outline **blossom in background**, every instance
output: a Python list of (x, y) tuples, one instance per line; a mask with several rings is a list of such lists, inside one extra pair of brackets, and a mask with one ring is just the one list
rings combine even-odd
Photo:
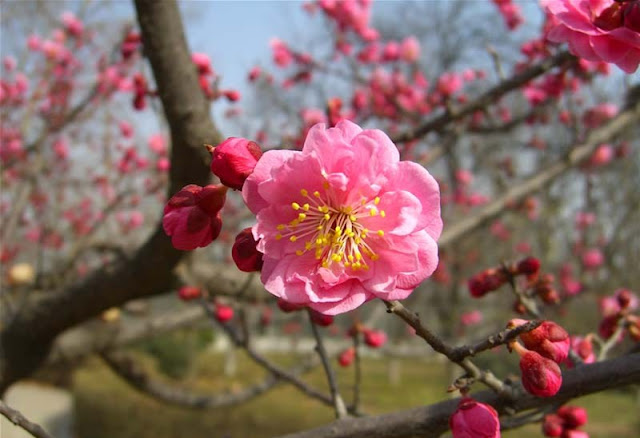
[(163, 227), (167, 235), (171, 236), (172, 245), (178, 250), (192, 250), (196, 248), (206, 246), (218, 237), (222, 226), (220, 211), (225, 202), (227, 188), (220, 185), (211, 185), (203, 187), (195, 185), (187, 185), (170, 199), (164, 208)]
[(500, 438), (500, 424), (498, 414), (492, 406), (479, 402), (468, 397), (464, 397), (460, 402), (457, 409), (450, 418), (449, 423), (454, 438)]
[(321, 123), (310, 129), (301, 152), (285, 150), (266, 152), (244, 184), (243, 197), (250, 210), (257, 215), (257, 223), (253, 228), (254, 237), (259, 241), (257, 249), (265, 255), (261, 278), (268, 292), (286, 301), (309, 307), (319, 312), (332, 315), (349, 311), (376, 297), (387, 300), (405, 299), (420, 282), (432, 274), (438, 263), (437, 241), (442, 229), (439, 187), (434, 178), (421, 166), (413, 162), (399, 161), (398, 149), (385, 134), (378, 130), (365, 130), (345, 119), (329, 130)]
[(541, 0), (541, 4), (551, 16), (553, 25), (547, 35), (548, 39), (554, 42), (568, 42), (571, 53), (579, 57), (592, 61), (603, 61), (615, 64), (627, 73), (633, 73), (637, 68), (640, 61), (640, 35), (638, 23), (639, 6), (636, 1), (631, 1), (620, 3), (610, 0)]

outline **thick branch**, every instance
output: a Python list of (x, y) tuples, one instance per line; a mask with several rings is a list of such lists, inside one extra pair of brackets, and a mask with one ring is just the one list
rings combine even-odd
[[(3, 353), (0, 359), (0, 394), (13, 382), (33, 372), (45, 359), (54, 338), (64, 330), (99, 314), (108, 308), (120, 305), (129, 300), (166, 291), (173, 279), (172, 270), (184, 253), (173, 248), (162, 227), (158, 226), (156, 230), (130, 261), (117, 264), (95, 273), (80, 283), (64, 291), (36, 294), (0, 335)], [(199, 88), (196, 70), (190, 59), (178, 7), (175, 1), (140, 0), (135, 2), (146, 52), (154, 72), (157, 87), (171, 131), (172, 145), (169, 194), (173, 193), (188, 183), (205, 185), (209, 178), (209, 171), (203, 160), (205, 151), (201, 144), (220, 141), (219, 136), (210, 118), (208, 102)]]
[[(457, 407), (459, 399), (452, 399), (428, 406), (377, 416), (339, 420), (328, 425), (303, 432), (286, 435), (280, 438), (400, 438), (418, 436), (425, 437), (437, 437), (449, 429), (448, 420)], [(474, 398), (492, 405), (503, 415), (507, 410), (515, 413), (552, 404), (563, 403), (574, 398), (608, 389), (640, 383), (640, 352), (606, 361), (587, 365), (563, 372), (563, 386), (554, 397), (541, 398), (519, 391), (519, 396), (509, 402), (490, 391), (475, 393)]]

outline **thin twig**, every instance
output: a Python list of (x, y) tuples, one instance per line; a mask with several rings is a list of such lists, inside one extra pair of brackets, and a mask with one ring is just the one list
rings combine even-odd
[(0, 413), (15, 425), (20, 427), (36, 438), (55, 438), (47, 432), (39, 425), (29, 420), (20, 412), (8, 406), (0, 399)]
[(312, 310), (308, 310), (309, 319), (313, 334), (316, 341), (316, 345), (315, 349), (319, 356), (326, 374), (335, 411), (336, 417), (340, 419), (347, 417), (347, 410), (344, 402), (338, 390), (337, 384), (333, 370), (329, 362), (328, 356), (318, 329), (315, 323), (313, 322), (311, 314)]

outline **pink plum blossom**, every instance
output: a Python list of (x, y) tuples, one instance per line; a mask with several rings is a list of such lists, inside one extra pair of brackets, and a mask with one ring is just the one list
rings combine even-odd
[(411, 36), (406, 38), (401, 42), (400, 47), (400, 58), (407, 62), (411, 63), (415, 62), (419, 59), (420, 55), (420, 43), (415, 37)]
[(150, 149), (155, 153), (162, 156), (166, 154), (167, 150), (167, 146), (165, 138), (163, 134), (158, 133), (153, 135), (149, 137), (148, 144)]
[(593, 270), (599, 268), (604, 262), (604, 256), (601, 250), (597, 248), (592, 248), (585, 251), (582, 255), (582, 263), (585, 269)]
[(553, 42), (568, 42), (571, 53), (577, 56), (592, 61), (603, 61), (615, 64), (627, 73), (633, 73), (637, 68), (640, 61), (640, 33), (629, 24), (623, 22), (617, 23), (604, 23), (603, 21), (607, 14), (612, 12), (611, 8), (624, 8), (633, 6), (621, 6), (610, 0), (541, 0), (541, 4), (551, 16), (554, 23), (546, 37)]
[(477, 324), (482, 322), (483, 317), (482, 313), (478, 310), (473, 310), (460, 315), (460, 323), (464, 326), (468, 326)]
[(257, 215), (257, 223), (253, 228), (254, 237), (259, 241), (257, 249), (265, 255), (261, 277), (267, 291), (284, 300), (309, 307), (321, 313), (333, 315), (349, 311), (374, 298), (390, 300), (407, 298), (418, 284), (433, 273), (438, 263), (436, 242), (442, 230), (439, 187), (435, 179), (421, 166), (413, 162), (399, 161), (398, 149), (385, 134), (378, 130), (363, 130), (352, 122), (343, 119), (333, 129), (319, 123), (310, 129), (301, 152), (288, 150), (269, 151), (264, 154), (243, 186), (243, 197), (250, 210)]

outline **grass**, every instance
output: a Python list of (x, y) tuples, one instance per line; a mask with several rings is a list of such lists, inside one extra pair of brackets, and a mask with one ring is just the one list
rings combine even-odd
[[(74, 380), (77, 437), (82, 438), (201, 438), (208, 437), (253, 438), (272, 437), (325, 424), (333, 420), (333, 411), (320, 403), (302, 395), (293, 387), (282, 385), (240, 406), (206, 411), (196, 411), (165, 405), (133, 390), (117, 377), (99, 360), (95, 359), (76, 372)], [(363, 409), (372, 414), (387, 412), (433, 403), (447, 397), (445, 390), (449, 382), (443, 365), (416, 359), (366, 359), (363, 364), (364, 375), (361, 394)], [(613, 391), (593, 395), (573, 401), (589, 410), (589, 423), (585, 429), (592, 438), (609, 437), (634, 438), (640, 436), (635, 391), (629, 390), (625, 392)], [(264, 372), (239, 352), (237, 373), (232, 377), (223, 377), (224, 359), (221, 355), (203, 354), (193, 363), (189, 375), (177, 384), (202, 392), (213, 391), (233, 391), (264, 376)], [(353, 369), (337, 369), (340, 389), (346, 399), (350, 401)], [(538, 424), (504, 433), (504, 437), (542, 437)], [(326, 379), (319, 367), (305, 377), (313, 386), (326, 390)], [(399, 381), (393, 384), (388, 381), (391, 360), (398, 371)], [(277, 356), (273, 359), (284, 365), (290, 365), (296, 358), (289, 356)], [(146, 366), (153, 370), (153, 363), (146, 358)]]

